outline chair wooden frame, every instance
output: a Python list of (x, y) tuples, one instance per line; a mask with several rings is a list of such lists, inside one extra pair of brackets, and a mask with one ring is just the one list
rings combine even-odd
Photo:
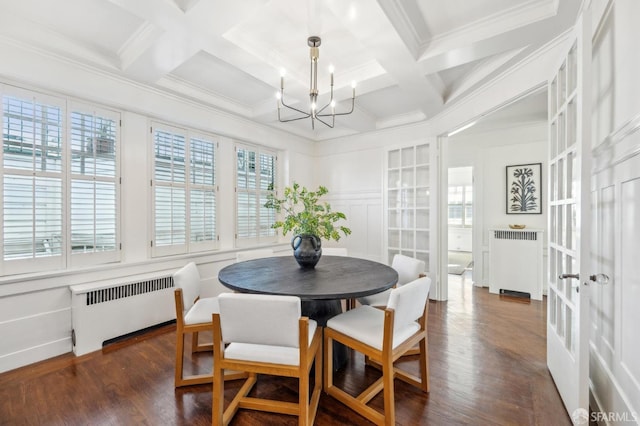
[[(394, 310), (390, 308), (384, 308), (383, 344), (382, 350), (369, 346), (353, 338), (328, 327), (324, 328), (324, 388), (325, 392), (377, 425), (395, 425), (394, 381), (396, 377), (405, 382), (419, 388), (425, 393), (429, 392), (428, 338), (427, 334), (428, 298), (423, 313), (418, 322), (421, 328), (393, 350), (392, 346), (393, 338)], [(357, 396), (355, 398), (333, 384), (333, 344), (334, 340), (364, 354), (370, 364), (382, 370), (382, 376)], [(395, 366), (395, 362), (410, 351), (418, 343), (420, 377), (411, 374)], [(384, 402), (384, 414), (367, 405), (379, 392), (383, 392)]]
[[(299, 365), (291, 365), (227, 359), (224, 356), (224, 348), (219, 314), (213, 314), (214, 357), (213, 362), (214, 373), (213, 378), (212, 425), (228, 425), (239, 409), (249, 409), (298, 416), (300, 425), (313, 425), (316, 415), (322, 388), (322, 352), (321, 348), (322, 338), (322, 329), (318, 326), (309, 345), (309, 321), (307, 317), (300, 317), (299, 322)], [(257, 373), (279, 376), (299, 378), (299, 397), (297, 403), (280, 401), (247, 396), (257, 382)], [(248, 373), (247, 379), (226, 409), (224, 409), (224, 382), (221, 375), (223, 368)], [(311, 396), (309, 390), (311, 369), (315, 362), (315, 381)]]
[(178, 288), (174, 290), (176, 313), (176, 351), (175, 374), (175, 387), (207, 383), (212, 383), (212, 374), (193, 375), (184, 377), (183, 373), (184, 361), (184, 353), (185, 335), (191, 334), (191, 353), (210, 351), (214, 350), (212, 343), (206, 344), (199, 344), (199, 339), (198, 332), (211, 330), (212, 323), (203, 323), (186, 325), (184, 321), (184, 309), (182, 289)]
[[(184, 376), (184, 356), (185, 336), (191, 333), (191, 353), (213, 351), (213, 344), (209, 343), (199, 344), (199, 332), (206, 331), (211, 331), (213, 324), (210, 322), (186, 325), (184, 321), (184, 313), (183, 293), (181, 288), (176, 288), (174, 292), (176, 311), (176, 351), (175, 374), (174, 385), (178, 387), (201, 384), (212, 383), (213, 379), (213, 373), (205, 374)], [(246, 374), (239, 374), (234, 372), (223, 375), (225, 380), (233, 380), (246, 377)], [(200, 298), (198, 296), (194, 303)]]

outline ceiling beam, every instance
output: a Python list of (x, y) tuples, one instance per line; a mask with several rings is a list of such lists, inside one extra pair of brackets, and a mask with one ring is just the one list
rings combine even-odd
[(354, 19), (349, 12), (350, 2), (335, 1), (327, 3), (337, 19), (341, 20), (343, 25), (358, 39), (361, 44), (371, 52), (376, 60), (397, 83), (406, 98), (407, 102), (417, 109), (422, 110), (426, 117), (431, 117), (441, 110), (443, 105), (442, 95), (424, 75), (417, 63), (414, 56), (388, 19), (383, 10), (376, 4), (358, 10)]

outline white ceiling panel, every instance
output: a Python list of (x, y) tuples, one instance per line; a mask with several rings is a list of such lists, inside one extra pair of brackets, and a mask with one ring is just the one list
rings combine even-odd
[(144, 22), (113, 4), (105, 1), (67, 0), (63, 2), (35, 0), (21, 0), (19, 1), (1, 1), (2, 13), (8, 12), (13, 13), (37, 25), (57, 32), (61, 35), (80, 43), (92, 46), (103, 51), (115, 53), (122, 47), (132, 34)]
[(171, 72), (172, 75), (206, 90), (236, 101), (246, 106), (251, 106), (271, 97), (275, 106), (275, 89), (259, 80), (205, 52), (200, 52)]

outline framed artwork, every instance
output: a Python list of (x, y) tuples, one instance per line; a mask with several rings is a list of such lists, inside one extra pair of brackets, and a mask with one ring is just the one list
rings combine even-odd
[(532, 164), (514, 165), (506, 166), (506, 214), (542, 214), (542, 191), (541, 168), (541, 163), (534, 163)]

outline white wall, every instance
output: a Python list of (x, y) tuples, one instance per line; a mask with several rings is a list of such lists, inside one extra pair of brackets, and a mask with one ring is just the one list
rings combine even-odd
[(352, 234), (346, 237), (342, 237), (339, 242), (327, 242), (328, 247), (335, 246), (346, 247), (350, 256), (365, 258), (377, 261), (383, 261), (382, 250), (382, 194), (383, 154), (380, 149), (366, 149), (336, 154), (329, 153), (316, 157), (314, 171), (315, 186), (322, 185), (329, 189), (327, 200), (331, 205), (333, 209), (345, 213), (347, 220), (343, 224), (351, 229)]

